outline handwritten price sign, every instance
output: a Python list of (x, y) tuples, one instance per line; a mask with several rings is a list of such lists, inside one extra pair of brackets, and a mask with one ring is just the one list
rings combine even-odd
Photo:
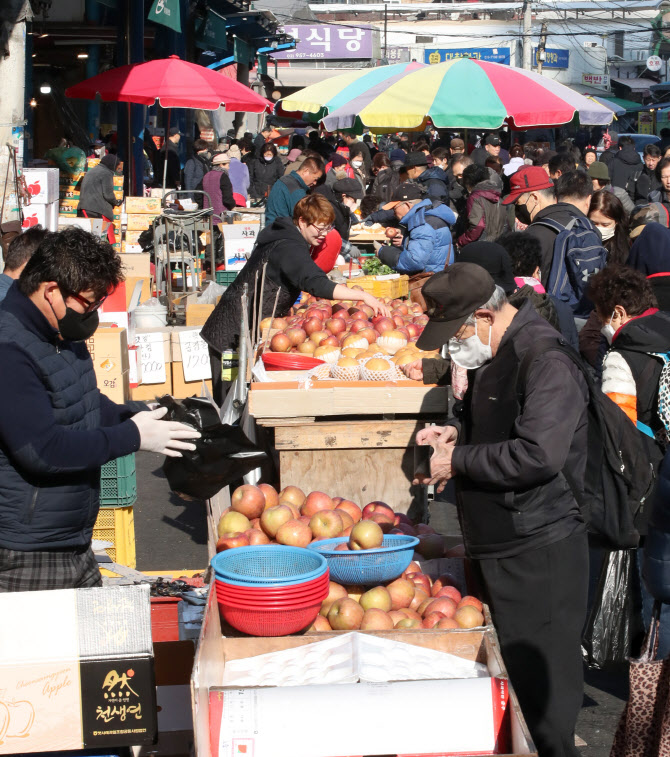
[(140, 354), (139, 358), (141, 363), (141, 380), (142, 384), (161, 384), (166, 382), (166, 370), (164, 348), (164, 334), (158, 333), (138, 334), (135, 338), (135, 343), (139, 348)]
[(212, 377), (207, 344), (200, 337), (199, 330), (195, 330), (180, 331), (179, 336), (184, 376), (186, 382), (211, 379)]

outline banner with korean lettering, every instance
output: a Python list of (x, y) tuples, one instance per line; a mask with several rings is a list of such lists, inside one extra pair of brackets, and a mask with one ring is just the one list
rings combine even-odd
[(155, 0), (148, 14), (148, 20), (161, 24), (181, 34), (180, 0)]
[[(545, 48), (545, 59), (543, 63), (543, 68), (567, 69), (569, 66), (569, 50), (559, 49), (555, 49)], [(533, 66), (536, 67), (538, 63), (538, 47), (533, 48), (532, 58)]]
[(461, 58), (470, 58), (483, 61), (492, 62), (508, 65), (511, 63), (511, 55), (510, 48), (502, 47), (496, 48), (475, 48), (441, 49), (427, 48), (424, 52), (424, 62), (427, 64), (437, 64)]
[(359, 27), (353, 28), (320, 24), (322, 25), (301, 25), (284, 27), (283, 32), (299, 40), (295, 49), (273, 53), (272, 58), (279, 60), (347, 59), (372, 59), (373, 52), (373, 29)]

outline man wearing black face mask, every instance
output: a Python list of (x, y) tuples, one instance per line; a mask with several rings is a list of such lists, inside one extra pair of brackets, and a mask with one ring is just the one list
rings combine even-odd
[(62, 232), (47, 234), (0, 306), (0, 395), (5, 399), (0, 419), (0, 592), (89, 587), (99, 585), (102, 580), (91, 547), (92, 530), (99, 510), (100, 467), (108, 461), (141, 449), (179, 456), (179, 449), (194, 449), (186, 440), (200, 435), (184, 425), (159, 421), (165, 410), (147, 411), (143, 403), (116, 404), (100, 393), (85, 341), (98, 327), (98, 309), (108, 293), (122, 281), (121, 262), (109, 244), (76, 227)]

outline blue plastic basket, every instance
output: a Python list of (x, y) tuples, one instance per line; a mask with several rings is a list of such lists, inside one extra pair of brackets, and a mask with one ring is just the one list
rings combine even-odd
[(326, 558), (332, 581), (339, 583), (368, 585), (381, 583), (393, 580), (401, 575), (407, 568), (412, 560), (415, 546), (419, 544), (419, 538), (406, 535), (384, 535), (383, 547), (376, 549), (353, 551), (334, 551), (338, 545), (349, 540), (347, 536), (313, 542), (306, 549), (319, 553)]
[(328, 563), (324, 556), (305, 549), (280, 545), (266, 546), (258, 545), (249, 547), (240, 547), (219, 553), (212, 559), (211, 563), (216, 579), (235, 586), (284, 586), (293, 585), (312, 580), (324, 574), (328, 568)]

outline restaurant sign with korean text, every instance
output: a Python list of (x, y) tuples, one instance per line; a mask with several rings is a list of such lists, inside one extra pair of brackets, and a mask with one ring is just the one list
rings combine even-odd
[(317, 25), (305, 25), (285, 26), (283, 32), (298, 40), (295, 49), (273, 53), (271, 58), (279, 60), (352, 59), (371, 59), (373, 54), (373, 29), (359, 27), (353, 28), (331, 25), (321, 24)]

